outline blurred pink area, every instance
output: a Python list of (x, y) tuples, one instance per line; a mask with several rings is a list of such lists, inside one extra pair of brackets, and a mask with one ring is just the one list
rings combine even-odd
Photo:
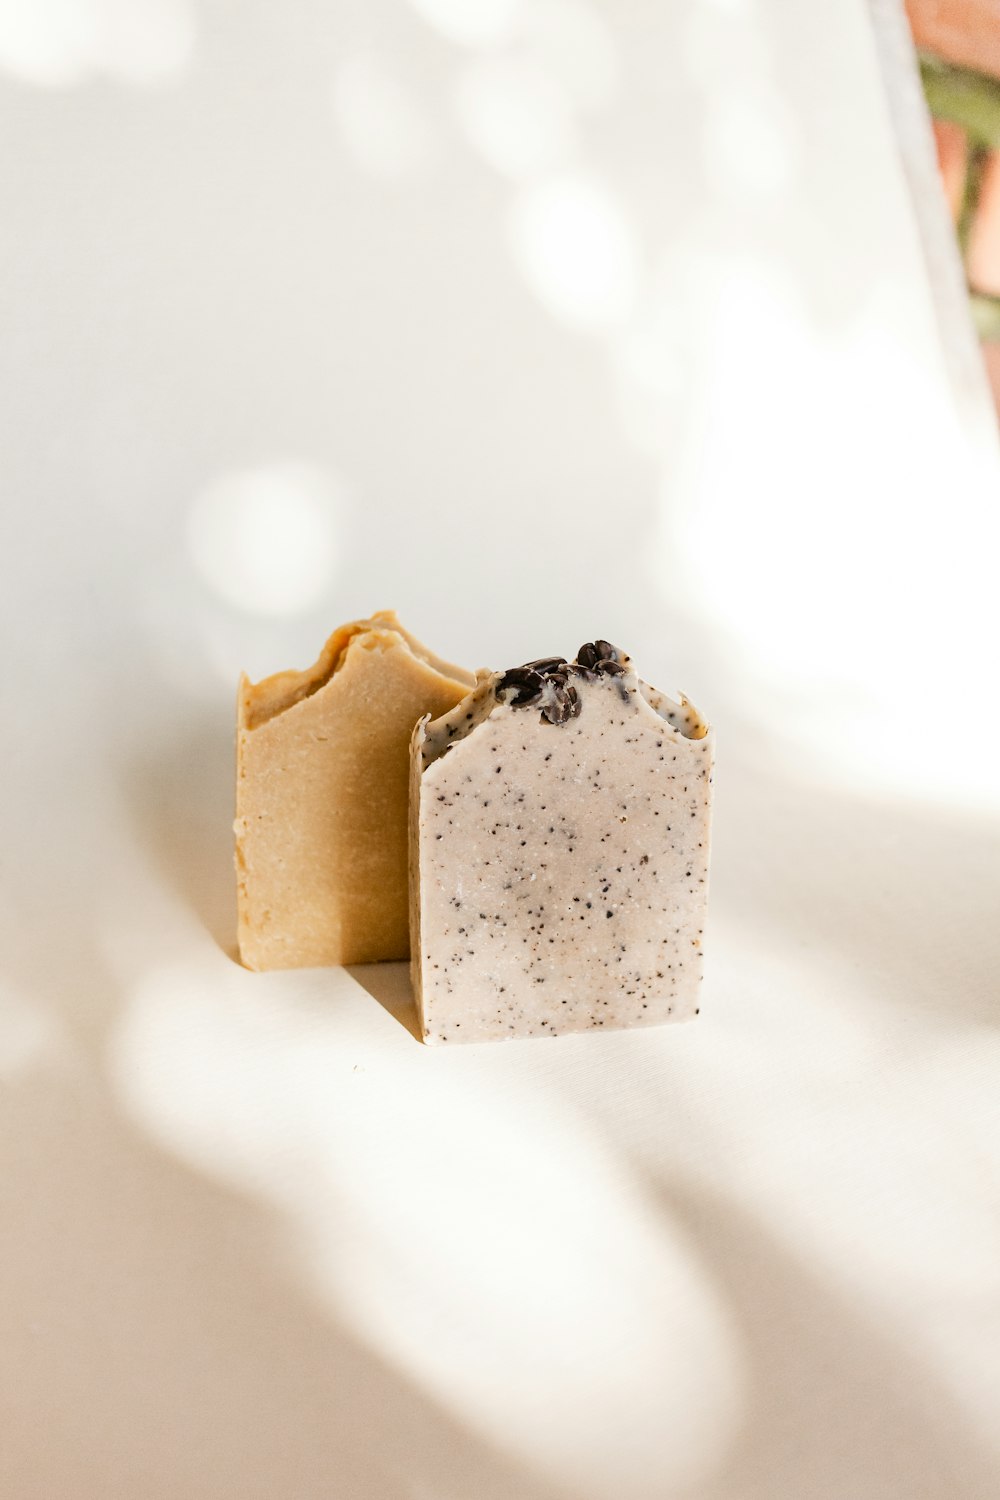
[[(1000, 79), (1000, 0), (907, 0), (907, 11), (917, 48), (952, 64)], [(966, 248), (966, 268), (970, 289), (985, 296), (1000, 296), (1000, 171), (997, 154), (992, 152), (983, 166), (978, 196)], [(934, 120), (934, 131), (938, 158), (949, 206), (956, 221), (961, 217), (967, 185), (970, 145), (965, 129), (950, 121)], [(1000, 348), (991, 341), (983, 341), (984, 354), (994, 398), (1000, 413)]]
[(917, 48), (957, 64), (1000, 78), (1000, 0), (907, 0), (906, 8)]

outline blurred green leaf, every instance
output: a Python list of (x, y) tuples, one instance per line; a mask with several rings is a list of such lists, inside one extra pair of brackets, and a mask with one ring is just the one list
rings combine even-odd
[(967, 70), (955, 68), (936, 59), (924, 56), (920, 60), (921, 75), (925, 94), (932, 116), (961, 125), (974, 141), (988, 147), (1000, 146), (1000, 82)]
[(1000, 299), (973, 292), (970, 296), (970, 303), (975, 327), (981, 340), (985, 342), (1000, 341)]

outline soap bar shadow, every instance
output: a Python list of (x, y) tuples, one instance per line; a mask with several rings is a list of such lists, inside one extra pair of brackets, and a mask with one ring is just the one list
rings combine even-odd
[(234, 797), (232, 732), (228, 720), (216, 714), (204, 720), (193, 720), (177, 725), (172, 736), (119, 765), (119, 783), (130, 819), (142, 846), (149, 851), (165, 881), (185, 902), (224, 954), (238, 964), (239, 957), (236, 945), (236, 897), (233, 858), (232, 814)]
[(382, 962), (347, 966), (346, 972), (420, 1043), (422, 1039), (415, 999), (409, 972), (409, 965), (405, 962)]

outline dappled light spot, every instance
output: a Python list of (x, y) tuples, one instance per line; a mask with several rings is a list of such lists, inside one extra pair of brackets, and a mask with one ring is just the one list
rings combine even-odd
[(333, 110), (343, 143), (358, 166), (376, 176), (395, 177), (424, 167), (433, 156), (435, 143), (432, 131), (421, 105), (390, 59), (360, 51), (345, 58), (335, 72), (333, 86)]
[(246, 611), (267, 616), (292, 615), (314, 606), (329, 588), (338, 560), (337, 531), (338, 499), (334, 486), (322, 471), (306, 464), (286, 464), (222, 475), (197, 498), (189, 516), (187, 531), (190, 554), (202, 578), (223, 602)]
[(447, 40), (457, 44), (473, 47), (488, 47), (507, 41), (511, 35), (524, 5), (524, 0), (410, 0), (411, 5), (423, 20)]
[(631, 225), (613, 194), (589, 174), (564, 175), (522, 190), (515, 202), (509, 219), (509, 238), (515, 261), (529, 287), (548, 312), (561, 321), (583, 331), (604, 332), (624, 323), (634, 302), (638, 272), (638, 251)]
[(430, 1053), (385, 1015), (344, 972), (253, 975), (221, 964), (214, 973), (189, 964), (151, 971), (135, 986), (111, 1046), (109, 1070), (122, 1107), (168, 1151), (276, 1210), (287, 1273), (379, 1355), (473, 1431), (580, 1500), (620, 1493), (642, 1497), (653, 1474), (661, 1492), (700, 1482), (722, 1464), (740, 1422), (744, 1375), (741, 1344), (724, 1305), (683, 1232), (667, 1217), (593, 1122), (522, 1066), (531, 1056), (499, 1048)]
[(575, 133), (570, 101), (561, 85), (541, 68), (515, 59), (499, 58), (472, 62), (461, 75), (456, 94), (456, 113), (469, 141), (492, 167), (508, 177), (521, 178), (561, 165), (573, 148)]
[(611, 352), (620, 417), (627, 436), (637, 447), (654, 454), (662, 453), (665, 439), (672, 430), (671, 417), (683, 389), (684, 367), (676, 317), (672, 301), (660, 295), (641, 299), (629, 324), (613, 341)]
[[(421, 1124), (414, 1172), (394, 1175), (391, 1216), (386, 1215), (383, 1189), (354, 1153), (338, 1147), (338, 1178), (349, 1186), (351, 1213), (362, 1235), (336, 1269), (328, 1254), (315, 1264), (333, 1306), (356, 1321), (360, 1333), (479, 1432), (498, 1444), (516, 1437), (519, 1455), (579, 1496), (642, 1492), (643, 1479), (652, 1469), (667, 1486), (697, 1482), (719, 1463), (735, 1430), (741, 1373), (737, 1340), (715, 1292), (675, 1226), (652, 1217), (629, 1171), (585, 1124), (536, 1091), (519, 1089), (517, 1102), (442, 1067), (431, 1076), (415, 1066), (406, 1079), (376, 1077), (364, 1152), (389, 1161), (413, 1114), (416, 1086)], [(661, 1420), (677, 1435), (671, 1452), (662, 1449)]]
[(133, 86), (157, 86), (182, 72), (192, 59), (197, 33), (196, 15), (191, 0), (0, 0), (0, 67), (28, 83), (47, 88), (69, 87), (102, 76)]
[[(701, 394), (688, 419), (699, 435), (698, 454), (680, 492), (664, 493), (657, 575), (666, 599), (679, 597), (724, 642), (736, 669), (733, 685), (743, 711), (779, 737), (791, 755), (807, 751), (821, 765), (876, 789), (996, 808), (1000, 789), (990, 756), (964, 756), (958, 774), (943, 776), (941, 744), (927, 717), (928, 703), (941, 692), (943, 719), (958, 730), (975, 704), (971, 728), (981, 744), (1000, 733), (1000, 707), (982, 687), (995, 674), (991, 661), (992, 560), (1000, 544), (1000, 517), (981, 506), (987, 491), (980, 455), (970, 446), (962, 455), (932, 372), (892, 329), (897, 315), (891, 286), (872, 296), (863, 314), (824, 339), (806, 319), (793, 287), (744, 259), (717, 259), (705, 268), (714, 315), (706, 325), (695, 389)], [(995, 544), (963, 555), (961, 569), (941, 565), (943, 525), (955, 532), (963, 515)], [(907, 451), (914, 432), (923, 434), (920, 464)], [(781, 392), (780, 406), (769, 412), (760, 392)], [(939, 508), (948, 496), (947, 521)]]
[(776, 198), (790, 188), (797, 170), (798, 150), (795, 121), (775, 94), (736, 91), (716, 100), (709, 109), (705, 126), (705, 157), (707, 168), (721, 191), (756, 198), (763, 196)]
[(518, 43), (522, 55), (528, 57), (563, 87), (576, 105), (584, 111), (599, 108), (611, 102), (619, 84), (618, 43), (602, 13), (588, 0), (533, 0), (519, 16)]

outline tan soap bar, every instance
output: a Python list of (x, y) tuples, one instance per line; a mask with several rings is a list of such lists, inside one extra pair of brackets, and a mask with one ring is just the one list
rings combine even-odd
[(402, 628), (393, 612), (382, 612), (334, 631), (313, 668), (280, 673), (254, 685), (243, 676), (238, 693), (236, 850), (239, 948), (243, 964), (256, 970), (402, 959), (408, 957), (407, 878), (408, 754), (413, 727), (422, 714), (443, 715), (468, 692), (473, 676), (436, 658)]
[(713, 734), (685, 698), (676, 703), (639, 680), (628, 657), (603, 640), (582, 647), (575, 662), (552, 657), (500, 674), (482, 673), (474, 692), (447, 715), (417, 724), (411, 750), (411, 965), (424, 1039), (429, 1042), (477, 1041), (651, 1025), (692, 1017), (698, 1009), (708, 871)]

